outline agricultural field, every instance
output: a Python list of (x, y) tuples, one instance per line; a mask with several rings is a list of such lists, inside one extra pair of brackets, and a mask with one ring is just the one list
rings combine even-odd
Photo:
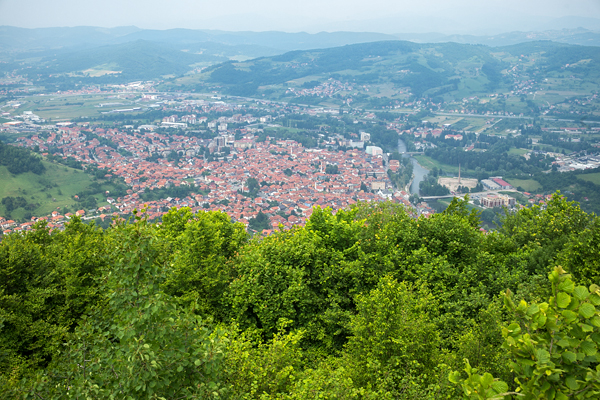
[(91, 77), (98, 77), (103, 76), (109, 74), (118, 74), (122, 72), (116, 63), (108, 63), (110, 64), (105, 64), (97, 66), (81, 71), (84, 74)]
[(464, 119), (469, 122), (468, 126), (463, 129), (469, 131), (481, 132), (486, 126), (486, 120), (485, 118), (475, 117), (467, 117), (469, 118)]
[(429, 117), (429, 122), (440, 125), (449, 124), (451, 125), (456, 123), (464, 119), (463, 117), (457, 117), (442, 115), (437, 115), (434, 117)]
[[(194, 74), (187, 74), (182, 77), (167, 81), (162, 84), (172, 88), (184, 85), (197, 85), (203, 83), (203, 80), (206, 76), (202, 73), (198, 73)], [(165, 87), (161, 87), (161, 89), (165, 89)]]
[(591, 182), (595, 184), (596, 185), (600, 186), (600, 171), (599, 173), (583, 174), (577, 175), (577, 178)]
[(459, 120), (451, 125), (451, 129), (458, 130), (466, 130), (470, 125), (468, 121), (464, 119), (459, 119)]
[(506, 136), (509, 134), (513, 134), (517, 133), (518, 127), (524, 124), (531, 123), (531, 121), (522, 119), (512, 118), (502, 118), (491, 123), (488, 127), (485, 133), (490, 134), (494, 133), (499, 135)]
[(66, 120), (83, 117), (100, 117), (103, 113), (114, 109), (140, 107), (130, 99), (121, 99), (106, 95), (80, 95), (68, 96), (55, 95), (46, 97), (36, 96), (25, 98), (20, 106), (13, 113), (13, 115), (19, 115), (26, 111), (31, 111), (35, 114), (48, 121), (57, 120)]
[(462, 98), (472, 96), (475, 94), (486, 93), (485, 87), (488, 82), (484, 77), (470, 77), (466, 74), (465, 76), (458, 85), (458, 90), (452, 93), (452, 96), (448, 95), (447, 96), (449, 99), (454, 98)]
[(508, 154), (523, 156), (531, 151), (527, 149), (517, 148), (511, 148), (508, 152)]
[(543, 150), (549, 152), (558, 153), (569, 154), (573, 152), (570, 150), (547, 144), (536, 144), (535, 147), (539, 147), (540, 150)]
[[(491, 118), (488, 116), (463, 116), (459, 117), (451, 116), (444, 114), (438, 114), (435, 118), (429, 118), (430, 122), (437, 123), (441, 126), (445, 124), (452, 124), (451, 129), (457, 130), (461, 130), (477, 132), (481, 132), (490, 127), (490, 125), (486, 123)], [(494, 133), (492, 132), (486, 132), (489, 133)]]
[(533, 192), (539, 189), (541, 189), (542, 186), (536, 181), (532, 179), (525, 179), (527, 180), (519, 179), (507, 179), (507, 180), (514, 188), (520, 187), (525, 191), (529, 192)]
[(368, 92), (365, 93), (375, 97), (386, 97), (390, 98), (397, 95), (398, 90), (391, 82), (386, 84), (374, 85), (367, 85)]
[[(441, 163), (427, 156), (423, 155), (415, 155), (414, 157), (422, 167), (426, 169), (431, 170), (435, 167), (442, 169), (444, 174), (452, 174), (458, 176), (458, 170), (459, 170), (458, 166), (454, 166), (446, 164)], [(466, 170), (465, 168), (461, 168), (461, 175), (466, 176), (469, 171), (474, 172), (474, 170)]]

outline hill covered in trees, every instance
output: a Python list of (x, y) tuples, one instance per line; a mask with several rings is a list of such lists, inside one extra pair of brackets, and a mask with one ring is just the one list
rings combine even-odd
[[(598, 83), (597, 67), (600, 62), (600, 48), (570, 45), (546, 41), (524, 43), (502, 47), (493, 47), (453, 43), (434, 43), (422, 44), (405, 41), (382, 41), (378, 42), (355, 44), (332, 48), (289, 52), (278, 56), (264, 57), (242, 62), (231, 61), (208, 68), (205, 72), (207, 82), (226, 86), (231, 94), (244, 95), (254, 95), (260, 87), (269, 92), (268, 88), (285, 90), (297, 80), (302, 81), (309, 77), (318, 83), (330, 78), (359, 85), (370, 84), (391, 84), (395, 89), (408, 88), (416, 97), (464, 96), (505, 90), (512, 85), (515, 72), (527, 71), (529, 77), (542, 76), (546, 77), (568, 72), (572, 77)], [(280, 89), (275, 85), (283, 85)]]
[(599, 288), (600, 228), (598, 217), (582, 212), (578, 206), (555, 195), (544, 210), (535, 206), (507, 216), (500, 230), (486, 234), (480, 231), (477, 212), (469, 212), (465, 201), (455, 200), (444, 213), (414, 220), (402, 207), (391, 203), (360, 204), (346, 210), (315, 209), (306, 227), (248, 239), (244, 227), (218, 211), (192, 214), (188, 208), (170, 210), (160, 225), (151, 224), (142, 215), (104, 230), (73, 219), (62, 232), (49, 232), (42, 222), (33, 232), (6, 236), (0, 244), (0, 390), (5, 398), (89, 398), (364, 399), (502, 398), (518, 391), (531, 398), (597, 398), (599, 387), (597, 348), (600, 338)]
[[(408, 89), (416, 98), (432, 98), (436, 103), (501, 92), (513, 92), (529, 81), (538, 81), (538, 86), (554, 96), (563, 93), (587, 94), (599, 88), (600, 47), (572, 45), (547, 41), (528, 42), (499, 47), (454, 43), (415, 43), (384, 35), (343, 33), (319, 34), (311, 40), (304, 34), (289, 37), (267, 32), (254, 33), (284, 50), (265, 47), (252, 40), (241, 39), (228, 42), (223, 35), (216, 37), (201, 31), (134, 31), (123, 36), (111, 37), (95, 45), (60, 46), (30, 53), (7, 52), (0, 65), (0, 72), (21, 76), (28, 83), (51, 90), (72, 90), (88, 85), (130, 82), (136, 80), (165, 80), (160, 90), (177, 90), (199, 92), (217, 88), (225, 94), (261, 97), (316, 105), (324, 94), (307, 94), (296, 96), (288, 92), (289, 88), (301, 90), (324, 84), (330, 79), (353, 85), (351, 90), (336, 90), (346, 102), (350, 96), (355, 105), (369, 97), (397, 100), (404, 98)], [(10, 44), (18, 34), (25, 35), (23, 41), (31, 44), (40, 32), (32, 36), (5, 26), (0, 32)], [(364, 92), (363, 85), (379, 85), (380, 93)], [(100, 33), (93, 30), (80, 33), (94, 37)], [(64, 36), (69, 41), (74, 38), (76, 30)], [(286, 52), (290, 48), (304, 49)], [(381, 105), (376, 100), (371, 106)]]
[(42, 174), (45, 170), (40, 158), (31, 152), (30, 150), (7, 145), (0, 141), (0, 165), (7, 167), (9, 172), (13, 174), (20, 174), (26, 172), (32, 172), (38, 175)]

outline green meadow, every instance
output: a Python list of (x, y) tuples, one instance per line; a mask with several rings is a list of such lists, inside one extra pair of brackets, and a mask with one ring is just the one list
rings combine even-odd
[[(45, 216), (60, 208), (67, 207), (72, 213), (82, 207), (73, 199), (74, 195), (89, 187), (93, 180), (89, 175), (82, 171), (49, 162), (43, 161), (46, 171), (40, 175), (29, 172), (16, 175), (11, 174), (5, 166), (0, 166), (0, 199), (7, 197), (22, 197), (26, 199), (27, 203), (37, 205), (36, 207), (28, 211), (34, 216)], [(23, 218), (27, 211), (21, 207), (10, 213), (12, 219), (19, 220)], [(7, 214), (5, 206), (0, 203), (0, 215), (6, 216)], [(106, 204), (102, 196), (97, 195), (98, 205)]]

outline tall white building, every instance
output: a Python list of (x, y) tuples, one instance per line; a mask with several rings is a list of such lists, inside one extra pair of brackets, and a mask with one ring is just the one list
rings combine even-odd
[(372, 155), (382, 155), (383, 153), (382, 149), (380, 147), (374, 146), (367, 146), (366, 149), (366, 153)]

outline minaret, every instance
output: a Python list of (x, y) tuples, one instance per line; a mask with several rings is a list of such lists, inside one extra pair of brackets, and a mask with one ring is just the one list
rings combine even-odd
[(459, 167), (458, 182), (459, 186), (461, 182), (460, 177), (460, 165), (459, 163)]

